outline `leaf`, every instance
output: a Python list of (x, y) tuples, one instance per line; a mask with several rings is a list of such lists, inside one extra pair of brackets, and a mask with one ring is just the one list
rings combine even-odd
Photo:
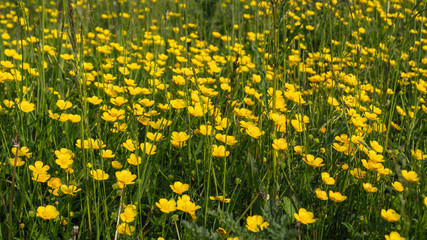
[(282, 201), (282, 206), (285, 211), (287, 215), (292, 216), (293, 216), (295, 212), (296, 213), (295, 207), (294, 207), (290, 198), (286, 197), (284, 197)]

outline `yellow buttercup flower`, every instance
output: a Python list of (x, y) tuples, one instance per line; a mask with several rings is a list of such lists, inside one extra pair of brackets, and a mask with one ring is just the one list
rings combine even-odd
[(117, 180), (117, 184), (120, 189), (124, 188), (126, 185), (130, 185), (135, 183), (134, 180), (135, 180), (137, 176), (136, 175), (131, 173), (131, 172), (127, 170), (123, 170), (115, 173)]
[(186, 146), (186, 143), (185, 143), (190, 137), (187, 133), (183, 132), (172, 132), (171, 139), (170, 141), (174, 147), (180, 148)]
[(417, 173), (413, 171), (402, 170), (401, 172), (404, 179), (408, 181), (409, 182), (417, 182), (421, 179), (419, 178)]
[(190, 201), (190, 197), (187, 195), (183, 195), (182, 197), (178, 197), (177, 206), (177, 210), (179, 210), (190, 214), (193, 220), (196, 220), (195, 211), (201, 208), (200, 206), (196, 206), (195, 203), (194, 203)]
[(393, 188), (397, 191), (400, 192), (402, 192), (404, 189), (403, 185), (401, 185), (403, 184), (397, 181), (393, 182), (395, 183), (392, 183)]
[(127, 139), (126, 142), (125, 142), (121, 145), (126, 148), (128, 150), (132, 152), (135, 151), (136, 147), (135, 145), (136, 145), (134, 141), (131, 139)]
[(381, 217), (387, 221), (390, 222), (394, 222), (399, 221), (401, 216), (392, 209), (387, 209), (389, 210), (382, 209), (381, 212)]
[(299, 221), (304, 224), (310, 224), (315, 222), (316, 220), (312, 217), (314, 217), (314, 214), (312, 212), (308, 212), (305, 208), (300, 208), (298, 214), (296, 213), (294, 213), (294, 217)]
[(215, 138), (219, 141), (228, 145), (232, 146), (238, 142), (239, 141), (235, 140), (234, 136), (227, 135), (218, 133), (218, 134), (215, 135)]
[(69, 101), (65, 101), (61, 99), (57, 101), (56, 104), (58, 108), (62, 110), (66, 110), (72, 107), (73, 106), (71, 102)]
[[(320, 167), (326, 165), (323, 163), (323, 159), (319, 158), (314, 158), (316, 157), (310, 154), (307, 154), (307, 155), (303, 157), (303, 161), (307, 163), (309, 165), (316, 168), (316, 167)], [(322, 178), (323, 180), (323, 177)]]
[(179, 109), (183, 109), (183, 108), (187, 107), (187, 105), (185, 101), (186, 100), (180, 99), (173, 99), (175, 100), (171, 100), (170, 103), (172, 107), (172, 108)]
[(61, 185), (60, 188), (61, 192), (68, 195), (74, 196), (74, 194), (82, 190), (77, 187), (78, 186), (72, 185)]
[(162, 133), (156, 132), (158, 133), (147, 132), (146, 137), (152, 141), (160, 141), (164, 139), (165, 138)]
[(24, 100), (18, 104), (18, 108), (22, 111), (26, 113), (27, 113), (31, 112), (35, 110), (35, 106), (34, 104), (29, 102), (25, 100)]
[(36, 216), (41, 218), (45, 220), (50, 220), (55, 218), (59, 215), (59, 211), (57, 211), (56, 207), (52, 205), (49, 205), (45, 206), (41, 206), (37, 208), (37, 212)]
[(422, 150), (418, 149), (415, 150), (417, 151), (411, 150), (411, 155), (416, 159), (421, 161), (422, 160), (426, 160), (427, 158), (427, 154), (424, 154)]
[(378, 191), (378, 188), (377, 187), (373, 187), (373, 185), (369, 183), (363, 183), (363, 187), (365, 191), (370, 193), (374, 193)]
[(255, 232), (259, 232), (261, 229), (261, 231), (265, 228), (269, 226), (269, 223), (264, 221), (263, 217), (259, 215), (255, 215), (253, 216), (249, 216), (246, 220), (247, 225), (246, 226), (250, 231)]
[(327, 192), (325, 191), (323, 191), (319, 188), (318, 187), (315, 191), (317, 198), (319, 198), (321, 200), (328, 200)]
[(115, 156), (115, 154), (111, 151), (113, 150), (101, 150), (100, 155), (104, 158), (114, 158)]
[(385, 239), (388, 240), (406, 240), (406, 238), (399, 236), (401, 235), (397, 232), (392, 232), (388, 235), (385, 235)]
[(200, 133), (205, 136), (210, 136), (214, 134), (214, 130), (212, 126), (210, 125), (200, 125), (199, 130)]
[(335, 179), (331, 177), (330, 177), (329, 173), (325, 172), (322, 172), (321, 175), (322, 181), (327, 185), (334, 185), (335, 183)]
[(29, 168), (33, 173), (42, 174), (42, 173), (46, 173), (50, 168), (50, 166), (48, 165), (44, 165), (43, 162), (39, 161), (37, 161), (33, 164), (35, 165), (30, 165)]
[(185, 192), (188, 191), (189, 187), (189, 184), (183, 184), (183, 183), (179, 181), (175, 181), (173, 185), (170, 185), (170, 187), (172, 190), (174, 192), (180, 195)]
[(215, 145), (212, 145), (213, 150), (212, 151), (212, 156), (217, 157), (225, 157), (229, 156), (230, 152), (226, 150), (225, 146), (220, 145), (220, 146), (213, 144)]
[(220, 201), (224, 203), (229, 203), (231, 200), (232, 199), (226, 198), (223, 196), (210, 196), (210, 200), (216, 200)]
[(124, 166), (118, 161), (112, 161), (111, 164), (113, 168), (118, 170), (119, 169), (120, 169)]
[(172, 200), (168, 200), (164, 198), (162, 198), (159, 200), (160, 201), (155, 203), (158, 208), (160, 208), (161, 211), (165, 213), (169, 213), (175, 211), (176, 209), (176, 204), (175, 200), (171, 199)]
[(107, 180), (109, 177), (110, 176), (101, 169), (96, 169), (98, 170), (91, 170), (90, 173), (92, 177), (96, 180)]
[(334, 192), (330, 190), (329, 193), (329, 197), (332, 201), (337, 202), (341, 202), (347, 199), (347, 196), (345, 196), (338, 192)]
[(129, 223), (134, 221), (137, 214), (136, 206), (132, 204), (130, 204), (125, 207), (123, 212), (120, 214), (120, 218), (122, 222), (124, 222)]
[(119, 234), (125, 234), (129, 236), (130, 236), (134, 233), (135, 229), (135, 227), (134, 226), (130, 226), (128, 223), (124, 222), (120, 224), (116, 227)]
[(359, 179), (363, 179), (365, 177), (366, 173), (367, 172), (360, 169), (361, 168), (356, 168), (352, 170), (350, 170), (351, 175), (352, 175), (357, 178)]
[(282, 138), (278, 138), (280, 139), (275, 139), (274, 138), (273, 143), (272, 145), (274, 149), (279, 150), (286, 150), (288, 149), (288, 145), (286, 139)]
[(18, 167), (21, 166), (25, 164), (25, 161), (22, 160), (22, 158), (18, 157), (15, 158), (14, 156), (13, 158), (9, 158), (9, 161), (12, 166), (16, 165), (14, 166)]

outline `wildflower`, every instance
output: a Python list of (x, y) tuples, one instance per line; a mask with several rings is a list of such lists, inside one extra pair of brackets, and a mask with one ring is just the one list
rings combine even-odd
[(368, 183), (363, 183), (363, 187), (366, 192), (370, 193), (374, 193), (378, 191), (378, 188), (377, 187), (373, 187), (372, 184)]
[(227, 198), (226, 198), (223, 196), (210, 196), (210, 200), (216, 200), (220, 201), (224, 203), (229, 203), (231, 199)]
[(35, 106), (34, 104), (29, 102), (25, 100), (24, 100), (18, 104), (18, 108), (22, 111), (26, 113), (27, 113), (31, 112), (35, 110)]
[(400, 192), (402, 192), (404, 189), (403, 185), (399, 182), (398, 181), (394, 181), (396, 182), (392, 183), (393, 188), (397, 191)]
[(399, 115), (404, 116), (406, 116), (406, 113), (400, 106), (396, 105), (396, 109), (399, 114)]
[(201, 208), (200, 206), (196, 206), (195, 203), (194, 203), (190, 201), (190, 197), (187, 195), (183, 195), (182, 197), (178, 197), (177, 206), (177, 210), (179, 210), (190, 214), (193, 220), (196, 220), (195, 211)]
[(288, 145), (286, 139), (282, 138), (278, 138), (280, 139), (275, 139), (274, 138), (273, 143), (272, 145), (274, 149), (279, 150), (286, 150), (288, 149)]
[(96, 169), (98, 170), (91, 170), (90, 173), (93, 179), (94, 178), (96, 180), (107, 180), (109, 177), (110, 176), (101, 169)]
[(78, 186), (72, 185), (61, 185), (60, 189), (62, 193), (73, 196), (78, 192), (82, 190), (77, 187)]
[(221, 146), (218, 146), (214, 144), (213, 146), (212, 144), (213, 149), (212, 152), (212, 156), (217, 157), (225, 157), (229, 156), (230, 152), (226, 150), (225, 146), (219, 145)]
[(163, 118), (158, 119), (156, 122), (150, 122), (150, 126), (155, 129), (157, 130), (159, 129), (163, 129), (167, 126), (169, 126), (173, 123), (171, 122), (173, 121), (169, 120)]
[(222, 141), (221, 142), (226, 144), (232, 146), (238, 142), (239, 141), (235, 140), (234, 136), (224, 135), (219, 133), (215, 135), (215, 137), (218, 141)]
[(345, 196), (338, 192), (334, 192), (330, 190), (329, 193), (329, 197), (332, 201), (337, 202), (341, 202), (347, 199), (347, 196)]
[(110, 99), (110, 102), (114, 105), (118, 106), (119, 107), (124, 104), (128, 102), (128, 100), (120, 96), (119, 97), (113, 98)]
[(151, 140), (152, 141), (160, 141), (164, 139), (164, 137), (162, 133), (156, 132), (158, 133), (147, 132), (147, 135), (146, 133), (147, 138)]
[(300, 208), (298, 214), (296, 213), (294, 213), (294, 217), (297, 218), (295, 219), (306, 225), (309, 224), (313, 223), (317, 220), (313, 219), (314, 215), (312, 212), (308, 212), (305, 208)]
[(401, 171), (403, 178), (409, 182), (417, 182), (421, 179), (419, 178), (417, 173), (413, 171), (409, 171), (409, 172), (405, 170), (403, 170)]
[(77, 123), (81, 121), (81, 116), (77, 114), (68, 114), (68, 120), (72, 122), (73, 123)]
[(146, 155), (154, 155), (156, 154), (157, 146), (152, 144), (148, 142), (144, 143), (142, 143), (141, 142), (140, 147)]
[(188, 191), (189, 187), (189, 185), (188, 184), (184, 184), (181, 182), (177, 181), (172, 185), (170, 185), (170, 187), (172, 190), (174, 192), (180, 195), (185, 192)]
[(155, 203), (158, 208), (160, 208), (161, 211), (165, 213), (169, 213), (175, 211), (176, 209), (176, 204), (175, 200), (171, 199), (172, 200), (168, 200), (164, 198), (162, 198), (159, 200), (160, 201)]
[(309, 123), (309, 118), (306, 116), (302, 117), (301, 114), (297, 114), (295, 115), (296, 119), (292, 119), (291, 122), (292, 127), (298, 132), (302, 132), (306, 130), (306, 128), (305, 124), (308, 123)]
[(427, 154), (424, 154), (422, 150), (418, 149), (416, 149), (416, 151), (411, 150), (411, 155), (416, 159), (421, 161), (422, 160), (426, 160), (427, 158)]
[(190, 137), (187, 133), (183, 132), (172, 132), (171, 140), (170, 141), (174, 147), (180, 148), (186, 146), (186, 143), (185, 143)]
[(351, 175), (352, 175), (357, 178), (359, 179), (363, 179), (365, 177), (366, 173), (366, 171), (362, 171), (362, 170), (358, 168), (354, 168), (356, 169), (350, 170)]
[(349, 168), (348, 164), (344, 164), (341, 166), (342, 170), (346, 171), (344, 170), (347, 170)]
[(127, 139), (125, 143), (122, 144), (122, 146), (126, 148), (128, 150), (132, 152), (135, 151), (136, 148), (135, 147), (134, 141), (131, 139)]
[(121, 170), (123, 171), (118, 171), (115, 173), (117, 180), (117, 184), (120, 189), (123, 189), (126, 185), (130, 185), (135, 183), (134, 180), (135, 180), (137, 176), (136, 175), (131, 173), (130, 171), (126, 170)]
[(199, 131), (202, 135), (206, 136), (210, 136), (214, 134), (214, 130), (212, 126), (210, 125), (202, 125), (199, 127)]
[(328, 200), (327, 192), (325, 191), (323, 191), (319, 188), (318, 187), (315, 191), (317, 198), (319, 198), (321, 200)]
[(246, 226), (250, 231), (255, 232), (259, 232), (261, 229), (261, 231), (265, 228), (269, 226), (269, 223), (264, 221), (263, 217), (259, 215), (255, 215), (253, 216), (248, 216), (248, 218), (246, 220), (247, 225)]
[(303, 146), (297, 145), (298, 146), (294, 146), (294, 151), (297, 153), (295, 154), (302, 155), (303, 155), (304, 151), (304, 150)]
[(369, 150), (367, 154), (369, 158), (369, 160), (371, 160), (377, 162), (384, 162), (383, 155), (379, 154), (377, 154), (377, 152), (373, 150)]
[(216, 228), (216, 232), (220, 235), (222, 236), (226, 234), (227, 233), (225, 229), (220, 227), (217, 229)]
[(391, 232), (389, 235), (385, 235), (385, 239), (388, 240), (406, 240), (406, 238), (399, 236), (401, 235), (397, 232), (393, 232), (395, 231)]
[(316, 167), (320, 167), (326, 165), (324, 164), (323, 163), (323, 159), (319, 158), (315, 158), (313, 155), (309, 154), (307, 154), (304, 158), (303, 156), (303, 161), (307, 163), (309, 165), (316, 168)]
[(187, 105), (185, 101), (186, 100), (180, 99), (173, 99), (175, 100), (171, 100), (170, 103), (172, 107), (172, 108), (179, 109), (183, 109), (183, 108), (187, 107)]
[(14, 156), (13, 158), (9, 158), (9, 161), (12, 166), (16, 165), (14, 166), (18, 167), (21, 166), (25, 164), (25, 161), (22, 160), (22, 158), (18, 157), (15, 158)]
[(86, 98), (87, 101), (94, 105), (99, 105), (103, 100), (97, 97), (97, 96), (94, 96)]
[(132, 165), (135, 165), (136, 166), (140, 164), (142, 159), (141, 157), (137, 157), (133, 152), (128, 159), (127, 157), (127, 162)]
[(383, 151), (383, 147), (376, 141), (370, 141), (370, 145), (372, 149), (378, 153), (382, 153)]
[(136, 207), (135, 205), (130, 204), (125, 207), (123, 213), (120, 214), (120, 218), (122, 222), (124, 222), (129, 223), (134, 221), (137, 214)]
[(59, 109), (64, 110), (66, 110), (72, 107), (72, 103), (70, 101), (58, 100), (56, 103), (56, 105)]
[(100, 153), (100, 155), (104, 158), (114, 158), (115, 156), (115, 154), (111, 151), (113, 150), (102, 150)]
[(263, 134), (260, 129), (256, 126), (251, 125), (246, 129), (246, 133), (250, 136), (254, 138), (257, 138)]
[(427, 197), (424, 198), (424, 203), (427, 208)]
[(125, 234), (131, 236), (135, 230), (135, 227), (134, 226), (130, 226), (128, 223), (124, 222), (118, 225), (117, 226), (117, 230), (119, 234)]
[(50, 220), (55, 218), (59, 215), (59, 211), (57, 211), (56, 207), (52, 205), (49, 205), (45, 206), (40, 206), (37, 208), (37, 212), (36, 216), (41, 218), (45, 220)]
[(392, 209), (387, 209), (389, 210), (382, 209), (381, 212), (381, 217), (387, 221), (390, 222), (394, 222), (399, 221), (401, 216)]
[(45, 182), (49, 180), (51, 176), (50, 174), (44, 173), (39, 173), (33, 172), (33, 175), (32, 180), (39, 182)]
[(322, 172), (321, 175), (322, 181), (327, 185), (334, 185), (335, 183), (335, 179), (331, 177), (330, 177), (329, 173), (325, 172)]
[(62, 169), (67, 169), (73, 162), (74, 161), (70, 158), (66, 156), (56, 159), (55, 163), (59, 165)]
[(111, 164), (114, 169), (120, 169), (124, 166), (118, 161), (112, 161)]
[(50, 179), (47, 184), (48, 184), (49, 187), (55, 189), (59, 188), (62, 184), (60, 179), (61, 178), (54, 177), (50, 178)]
[(43, 165), (43, 162), (39, 161), (37, 161), (33, 164), (35, 165), (30, 165), (29, 168), (33, 173), (42, 174), (47, 172), (50, 168), (50, 166), (48, 165)]

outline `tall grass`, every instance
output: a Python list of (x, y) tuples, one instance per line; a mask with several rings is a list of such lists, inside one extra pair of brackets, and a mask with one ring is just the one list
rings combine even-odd
[(192, 1), (188, 0), (52, 1), (0, 1), (0, 86), (1, 177), (0, 182), (0, 236), (5, 239), (291, 239), (391, 239), (398, 236), (410, 239), (426, 239), (426, 151), (426, 77), (425, 1), (334, 1), (289, 0), (279, 1)]

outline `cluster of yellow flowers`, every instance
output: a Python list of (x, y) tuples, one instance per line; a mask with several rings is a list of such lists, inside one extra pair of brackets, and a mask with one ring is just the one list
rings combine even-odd
[[(209, 27), (195, 15), (193, 8), (200, 7), (198, 1), (114, 1), (114, 5), (127, 12), (112, 11), (111, 4), (91, 4), (86, 0), (80, 0), (70, 5), (78, 14), (66, 21), (56, 2), (52, 1), (44, 5), (0, 2), (1, 45), (0, 84), (3, 93), (0, 98), (1, 133), (5, 151), (10, 149), (7, 139), (18, 131), (25, 146), (15, 147), (3, 154), (19, 176), (28, 180), (27, 187), (42, 186), (49, 196), (31, 197), (37, 204), (37, 217), (47, 220), (58, 219), (65, 199), (81, 203), (69, 207), (82, 206), (89, 208), (100, 204), (122, 208), (116, 228), (118, 233), (133, 236), (140, 222), (134, 220), (143, 212), (142, 195), (152, 189), (150, 184), (162, 182), (157, 178), (180, 179), (203, 189), (199, 195), (189, 190), (190, 185), (176, 181), (170, 187), (176, 195), (169, 196), (164, 191), (146, 195), (165, 215), (176, 211), (195, 222), (200, 215), (199, 196), (216, 202), (221, 206), (237, 202), (242, 195), (249, 198), (258, 182), (276, 197), (270, 201), (279, 201), (290, 192), (296, 200), (291, 205), (298, 208), (291, 221), (305, 224), (331, 224), (322, 211), (338, 212), (357, 201), (371, 201), (380, 211), (372, 211), (373, 219), (390, 222), (406, 221), (403, 228), (411, 228), (407, 199), (413, 199), (418, 218), (427, 205), (427, 197), (421, 198), (421, 193), (425, 192), (426, 149), (425, 132), (427, 82), (426, 33), (426, 18), (418, 7), (425, 7), (425, 2), (405, 1), (353, 0), (346, 8), (341, 1), (288, 0), (282, 7), (287, 10), (278, 23), (279, 3), (275, 1), (242, 0), (221, 2), (217, 6), (234, 11), (232, 21)], [(257, 234), (271, 225), (260, 215), (246, 216), (246, 229)], [(117, 204), (114, 193), (123, 194), (126, 201), (137, 192), (139, 197), (129, 205)], [(325, 26), (344, 32), (323, 37)], [(41, 19), (21, 17), (41, 12), (45, 22), (39, 25)], [(409, 43), (402, 44), (400, 30), (407, 30)], [(398, 232), (392, 231), (385, 239), (404, 239)], [(82, 30), (72, 29), (71, 19), (81, 22)], [(228, 230), (219, 220), (218, 233), (225, 235)], [(245, 184), (235, 184), (229, 179), (242, 177)], [(88, 199), (101, 194), (102, 202)], [(99, 24), (84, 24), (96, 18)], [(381, 26), (383, 33), (377, 31), (376, 25)], [(381, 206), (376, 205), (376, 198), (380, 198)], [(27, 23), (28, 19), (33, 19), (37, 24)], [(394, 225), (386, 231), (399, 229)], [(67, 31), (57, 30), (62, 25)]]

